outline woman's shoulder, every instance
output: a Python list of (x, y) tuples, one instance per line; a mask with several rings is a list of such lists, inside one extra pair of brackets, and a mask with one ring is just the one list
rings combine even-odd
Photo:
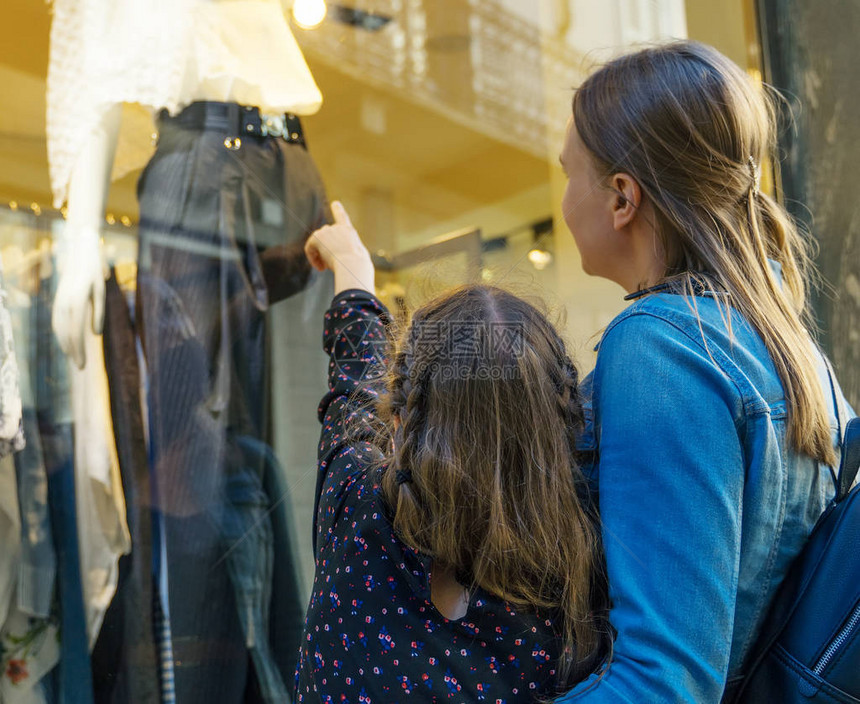
[(642, 365), (648, 360), (660, 359), (673, 375), (682, 376), (707, 374), (713, 376), (715, 382), (740, 399), (748, 411), (758, 409), (763, 410), (782, 401), (784, 394), (775, 366), (761, 337), (743, 316), (717, 295), (688, 296), (660, 293), (636, 301), (613, 319), (603, 333), (598, 348), (596, 376), (616, 376), (620, 366)]
[[(725, 303), (714, 296), (687, 296), (664, 293), (658, 293), (639, 299), (618, 314), (605, 329), (601, 341), (601, 345), (611, 337), (615, 338), (627, 335), (635, 328), (638, 335), (644, 332), (649, 335), (688, 337), (696, 344), (705, 345), (709, 337), (719, 337), (725, 327), (726, 315), (732, 315), (731, 310)], [(610, 332), (621, 330), (611, 336)]]

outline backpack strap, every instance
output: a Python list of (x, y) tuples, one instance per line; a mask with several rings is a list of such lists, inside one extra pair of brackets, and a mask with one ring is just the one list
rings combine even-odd
[(842, 458), (839, 473), (839, 482), (836, 500), (841, 501), (850, 491), (860, 468), (860, 417), (855, 417), (847, 423), (843, 439)]
[(830, 362), (826, 355), (822, 354), (825, 363), (830, 384), (833, 401), (836, 411), (838, 435), (838, 444), (841, 449), (841, 460), (838, 474), (834, 478), (836, 482), (836, 493), (835, 500), (838, 504), (849, 492), (860, 468), (860, 418), (855, 418), (849, 421), (845, 410), (844, 397), (837, 381)]

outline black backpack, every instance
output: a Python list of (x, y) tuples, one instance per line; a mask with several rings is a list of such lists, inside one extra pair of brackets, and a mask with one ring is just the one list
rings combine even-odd
[(748, 657), (745, 677), (722, 701), (734, 704), (811, 704), (821, 702), (832, 704), (860, 704), (860, 486), (851, 488), (860, 466), (860, 417), (847, 422), (841, 396), (828, 364), (831, 385), (836, 405), (842, 457), (836, 481), (836, 495), (816, 524), (803, 550), (792, 565), (774, 599), (754, 647)]

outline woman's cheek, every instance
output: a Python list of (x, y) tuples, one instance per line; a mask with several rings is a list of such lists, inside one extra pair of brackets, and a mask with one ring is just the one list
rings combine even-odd
[(569, 185), (565, 192), (562, 201), (562, 213), (566, 226), (572, 235), (574, 231), (572, 213), (573, 210), (570, 204), (571, 201)]

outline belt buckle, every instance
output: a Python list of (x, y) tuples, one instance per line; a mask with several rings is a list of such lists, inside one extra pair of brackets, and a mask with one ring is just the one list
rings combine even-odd
[(271, 115), (261, 114), (261, 132), (263, 136), (278, 136), (286, 138), (287, 136), (285, 119), (283, 115)]

